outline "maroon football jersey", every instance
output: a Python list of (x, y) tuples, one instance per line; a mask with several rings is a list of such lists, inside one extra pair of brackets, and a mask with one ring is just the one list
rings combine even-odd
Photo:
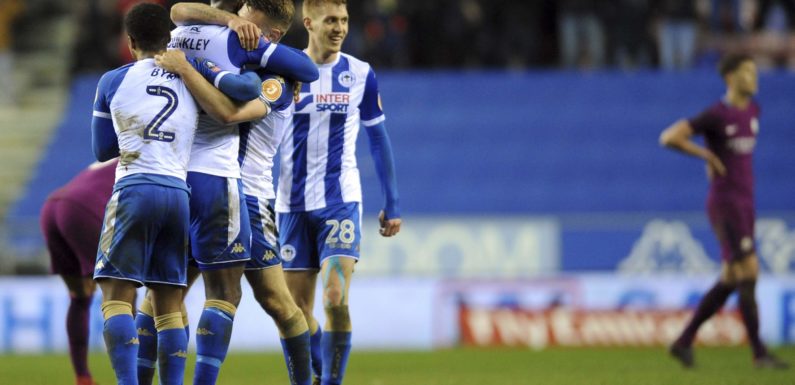
[(117, 159), (99, 166), (87, 168), (81, 172), (65, 185), (53, 192), (47, 199), (65, 199), (80, 205), (101, 219), (104, 215), (105, 206), (112, 194), (115, 177), (115, 172), (118, 161)]
[(732, 202), (749, 204), (753, 205), (754, 194), (752, 162), (752, 157), (756, 144), (756, 140), (759, 130), (759, 105), (752, 101), (745, 109), (739, 109), (731, 106), (722, 101), (708, 108), (696, 117), (689, 120), (694, 132), (704, 136), (707, 148), (715, 154), (725, 165), (727, 172), (725, 176), (714, 176), (710, 186), (709, 200), (715, 202)]

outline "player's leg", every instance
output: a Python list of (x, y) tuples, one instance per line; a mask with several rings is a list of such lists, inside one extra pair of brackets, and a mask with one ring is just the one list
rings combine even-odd
[(753, 253), (741, 259), (732, 261), (729, 267), (735, 280), (738, 294), (738, 305), (752, 350), (755, 366), (762, 368), (785, 369), (789, 367), (787, 363), (782, 361), (773, 355), (769, 353), (759, 334), (759, 320), (758, 307), (755, 292), (759, 269), (759, 264), (757, 254)]
[(317, 384), (322, 374), (322, 329), (313, 313), (318, 272), (314, 270), (286, 270), (284, 273), (285, 281), (291, 296), (297, 306), (301, 311), (307, 324), (308, 330), (310, 337), (310, 366)]
[(280, 333), (281, 342), (291, 384), (309, 385), (311, 381), (310, 356), (310, 340), (307, 323), (302, 312), (295, 303), (287, 287), (278, 248), (278, 233), (276, 229), (275, 214), (267, 199), (261, 199), (247, 194), (246, 198), (252, 236), (251, 241), (251, 258), (247, 264), (245, 275), (253, 290), (255, 298), (268, 315), (273, 319)]
[(701, 325), (721, 309), (730, 295), (736, 288), (736, 279), (729, 263), (732, 259), (733, 247), (727, 229), (729, 218), (721, 207), (710, 204), (708, 209), (709, 218), (717, 238), (720, 244), (722, 261), (720, 278), (706, 294), (701, 299), (691, 319), (676, 341), (671, 346), (669, 351), (684, 367), (689, 368), (694, 365), (692, 349), (693, 342)]
[(335, 206), (313, 212), (316, 220), (315, 224), (320, 229), (317, 234), (316, 242), (320, 249), (321, 269), (320, 273), (323, 293), (323, 306), (326, 317), (322, 339), (323, 369), (321, 384), (329, 385), (342, 383), (351, 347), (351, 334), (352, 328), (348, 305), (350, 281), (359, 253), (361, 233), (359, 203), (350, 203)]
[(136, 361), (138, 346), (138, 340), (133, 317), (133, 303), (135, 296), (137, 284), (134, 282), (110, 278), (98, 279), (103, 295), (103, 302), (101, 308), (105, 322), (103, 333), (107, 351), (119, 385), (138, 385)]
[(285, 282), (296, 305), (303, 313), (310, 335), (310, 358), (311, 368), (314, 375), (313, 384), (319, 384), (322, 373), (322, 329), (313, 315), (317, 274), (319, 270), (319, 256), (316, 244), (316, 228), (309, 219), (309, 214), (305, 212), (297, 212), (295, 213), (279, 213), (277, 222), (281, 257), (284, 271)]
[(122, 189), (113, 194), (106, 207), (102, 230), (97, 252), (97, 259), (94, 272), (94, 278), (101, 287), (103, 294), (102, 312), (105, 320), (104, 331), (105, 343), (119, 385), (138, 384), (136, 366), (138, 346), (138, 339), (133, 318), (133, 305), (137, 288), (143, 284), (147, 257), (146, 246), (140, 239), (148, 239), (155, 221), (149, 214), (157, 211), (152, 206), (151, 196), (147, 192), (146, 185), (133, 185)]
[[(96, 285), (92, 277), (94, 260), (99, 229), (93, 236), (93, 242), (82, 246), (81, 250), (88, 248), (89, 252), (78, 255), (64, 235), (58, 222), (64, 202), (67, 206), (70, 202), (48, 200), (42, 208), (40, 220), (41, 227), (50, 256), (52, 272), (61, 276), (67, 287), (69, 294), (70, 302), (66, 318), (66, 329), (69, 342), (69, 349), (71, 361), (76, 378), (77, 385), (89, 385), (93, 383), (88, 364), (88, 351), (90, 308)], [(86, 261), (81, 260), (86, 257)]]
[(150, 290), (152, 308), (157, 336), (157, 353), (158, 371), (161, 385), (181, 385), (184, 377), (188, 339), (183, 321), (183, 299), (187, 284), (187, 256), (189, 225), (188, 193), (180, 189), (153, 185), (152, 190), (156, 193), (152, 199), (158, 201), (160, 210), (152, 216), (158, 216), (159, 225), (156, 232), (150, 236), (151, 242), (149, 246), (151, 256), (146, 267), (146, 276), (145, 281)]
[(205, 285), (206, 300), (199, 321), (196, 332), (197, 355), (196, 368), (194, 372), (194, 384), (215, 384), (221, 366), (227, 354), (235, 313), (241, 297), (240, 281), (242, 277), (245, 263), (249, 260), (250, 234), (248, 214), (240, 180), (192, 172), (188, 172), (188, 183), (193, 189), (190, 204), (191, 230), (191, 251), (202, 272)]
[[(157, 330), (155, 324), (155, 315), (152, 300), (151, 292), (147, 290), (146, 294), (137, 312), (135, 320), (139, 338), (138, 367), (138, 373), (139, 385), (148, 385), (152, 384), (157, 363)], [(189, 341), (190, 334), (187, 310), (184, 304), (184, 297), (200, 275), (199, 267), (188, 265), (188, 287), (184, 291), (183, 300), (181, 307), (182, 319), (186, 335)]]
[(320, 273), (322, 281), (324, 311), (326, 316), (322, 340), (323, 373), (321, 379), (321, 385), (341, 384), (347, 364), (347, 360), (351, 347), (351, 335), (352, 327), (348, 307), (348, 294), (355, 261), (354, 259), (345, 257), (331, 257), (324, 260)]
[(307, 385), (311, 383), (310, 336), (305, 316), (295, 303), (287, 287), (281, 264), (265, 269), (247, 270), (245, 275), (253, 290), (256, 299), (269, 316), (273, 319), (279, 331), (281, 342), (291, 384)]
[(61, 276), (69, 291), (70, 301), (66, 319), (66, 326), (69, 343), (69, 352), (73, 368), (75, 372), (77, 385), (89, 385), (94, 384), (88, 365), (88, 352), (89, 330), (90, 310), (96, 285), (92, 277), (74, 276), (68, 276)]
[(182, 299), (185, 288), (180, 286), (161, 284), (152, 284), (150, 288), (152, 305), (155, 316), (154, 321), (157, 333), (156, 341), (157, 361), (160, 380), (161, 385), (182, 385), (187, 355), (187, 346), (188, 338), (184, 330), (184, 324), (182, 318)]

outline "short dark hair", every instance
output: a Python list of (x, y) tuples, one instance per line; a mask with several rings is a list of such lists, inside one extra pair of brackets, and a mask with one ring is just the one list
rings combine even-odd
[(170, 39), (170, 29), (171, 23), (169, 13), (165, 8), (157, 4), (144, 2), (134, 6), (125, 14), (124, 24), (126, 32), (135, 42), (137, 49), (147, 52), (157, 52), (166, 49)]
[(243, 0), (245, 4), (254, 9), (263, 12), (271, 21), (275, 23), (286, 32), (292, 24), (295, 12), (295, 8), (293, 0)]
[(242, 5), (242, 0), (211, 0), (211, 5), (223, 10), (234, 13), (238, 12)]
[(744, 63), (748, 61), (753, 61), (752, 57), (746, 54), (728, 54), (720, 60), (718, 67), (718, 71), (721, 77), (725, 77), (730, 74), (736, 70)]

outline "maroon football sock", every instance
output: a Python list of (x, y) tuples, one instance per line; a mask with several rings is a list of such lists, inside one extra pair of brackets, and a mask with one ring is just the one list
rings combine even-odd
[(734, 289), (734, 287), (719, 281), (707, 292), (701, 300), (690, 322), (675, 343), (682, 346), (691, 346), (698, 330), (701, 325), (713, 315), (718, 312)]
[(67, 312), (66, 325), (69, 342), (70, 355), (76, 376), (81, 377), (91, 377), (87, 362), (89, 330), (89, 312), (92, 301), (91, 297), (87, 298), (72, 298)]
[(749, 280), (738, 283), (739, 307), (744, 323), (749, 341), (753, 351), (754, 358), (764, 357), (767, 353), (766, 348), (759, 336), (759, 323), (758, 310), (755, 295), (755, 290), (756, 280)]

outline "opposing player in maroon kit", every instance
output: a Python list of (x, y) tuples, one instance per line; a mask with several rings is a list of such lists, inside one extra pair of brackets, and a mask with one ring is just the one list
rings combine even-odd
[[(759, 264), (754, 245), (754, 230), (755, 214), (752, 157), (759, 128), (759, 107), (753, 99), (758, 90), (756, 65), (749, 56), (729, 55), (720, 62), (719, 71), (727, 86), (727, 91), (722, 100), (716, 103), (694, 118), (677, 122), (662, 133), (660, 139), (661, 145), (704, 160), (706, 164), (710, 187), (706, 203), (709, 219), (720, 244), (722, 263), (719, 281), (704, 295), (690, 322), (680, 336), (670, 347), (670, 354), (688, 368), (694, 365), (692, 344), (699, 327), (720, 309), (732, 292), (737, 291), (739, 299), (739, 307), (753, 352), (755, 367), (785, 369), (788, 365), (768, 352), (759, 335), (759, 320), (755, 292)], [(690, 139), (695, 135), (703, 135), (706, 146), (702, 147)]]
[(72, 364), (75, 372), (77, 385), (94, 385), (87, 363), (89, 328), (89, 311), (95, 289), (93, 277), (97, 246), (99, 241), (106, 204), (111, 196), (118, 159), (102, 163), (94, 163), (48, 197), (41, 211), (40, 224), (50, 256), (52, 272), (61, 276), (69, 290), (70, 304), (67, 314), (66, 325)]

